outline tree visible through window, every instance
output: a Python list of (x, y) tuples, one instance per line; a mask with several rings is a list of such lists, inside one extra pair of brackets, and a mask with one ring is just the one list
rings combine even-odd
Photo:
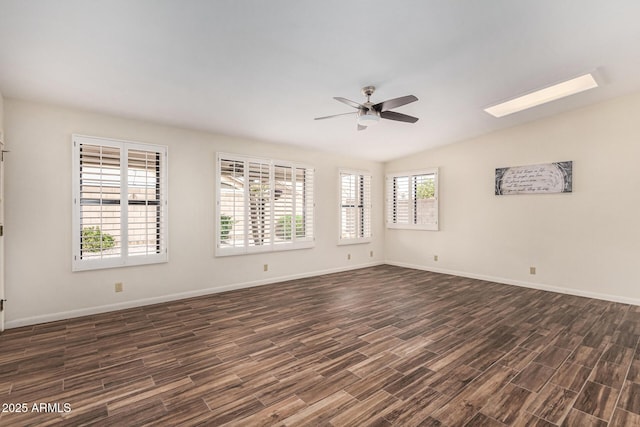
[(217, 255), (225, 255), (309, 247), (314, 244), (313, 216), (314, 206), (313, 181), (313, 169), (305, 165), (268, 159), (261, 159), (229, 154), (219, 154), (217, 161), (217, 215), (218, 219), (217, 248)]
[(166, 147), (90, 137), (73, 136), (74, 162), (74, 191), (73, 210), (74, 216), (73, 245), (73, 270), (80, 270), (162, 262), (167, 260), (166, 233)]
[(387, 212), (387, 218), (386, 223), (388, 228), (411, 228), (429, 230), (438, 230), (438, 175), (437, 168), (423, 171), (410, 173), (395, 173), (387, 176), (386, 192)]

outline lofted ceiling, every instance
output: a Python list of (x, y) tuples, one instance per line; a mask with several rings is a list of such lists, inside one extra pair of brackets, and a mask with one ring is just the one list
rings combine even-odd
[[(0, 92), (6, 97), (40, 101), (213, 132), (300, 146), (384, 161), (640, 90), (640, 2), (636, 0), (458, 0), (401, 0), (397, 1), (291, 0), (0, 0)], [(374, 103), (413, 93), (420, 101), (395, 109), (421, 119), (415, 124), (386, 121), (359, 133), (352, 115), (314, 122), (313, 117), (350, 112), (351, 108), (332, 99), (336, 95), (360, 102), (365, 100), (359, 90), (365, 85), (375, 85)], [(484, 107), (587, 72), (594, 72), (601, 87), (497, 120), (483, 111)]]

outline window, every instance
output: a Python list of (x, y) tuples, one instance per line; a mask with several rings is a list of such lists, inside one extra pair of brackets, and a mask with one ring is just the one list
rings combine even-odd
[(431, 230), (438, 230), (438, 169), (431, 169), (418, 172), (406, 173), (397, 173), (386, 175), (387, 228), (397, 228)]
[(307, 166), (289, 162), (219, 153), (217, 157), (217, 256), (313, 247), (314, 243), (314, 201), (313, 182), (314, 170)]
[(340, 170), (340, 230), (339, 243), (344, 244), (368, 242), (371, 237), (371, 175), (365, 172)]
[(73, 258), (72, 267), (73, 271), (166, 262), (167, 258), (166, 226), (167, 222), (167, 147), (74, 135), (73, 140)]

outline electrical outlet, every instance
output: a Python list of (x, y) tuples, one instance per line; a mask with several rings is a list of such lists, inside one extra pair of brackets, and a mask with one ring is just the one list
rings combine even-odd
[(268, 264), (264, 264), (263, 269), (264, 272), (267, 272), (268, 270)]
[(374, 256), (374, 252), (372, 251), (370, 251), (370, 257), (373, 257)]
[(438, 255), (434, 255), (433, 258), (434, 261), (438, 261)]
[(347, 259), (350, 260), (351, 260), (351, 254), (347, 254)]
[(123, 292), (123, 284), (122, 282), (119, 282), (115, 283), (115, 292)]
[(535, 275), (536, 273), (536, 267), (532, 266), (530, 268), (530, 273), (531, 275)]

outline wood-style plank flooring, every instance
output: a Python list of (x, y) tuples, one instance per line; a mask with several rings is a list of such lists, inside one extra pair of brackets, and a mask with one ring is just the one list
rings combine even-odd
[[(4, 411), (0, 416), (0, 425), (208, 425), (451, 426), (575, 426), (640, 425), (640, 307), (564, 295), (385, 265), (248, 289), (5, 331), (0, 337), (0, 395)], [(17, 404), (26, 404), (27, 412), (16, 413)]]

